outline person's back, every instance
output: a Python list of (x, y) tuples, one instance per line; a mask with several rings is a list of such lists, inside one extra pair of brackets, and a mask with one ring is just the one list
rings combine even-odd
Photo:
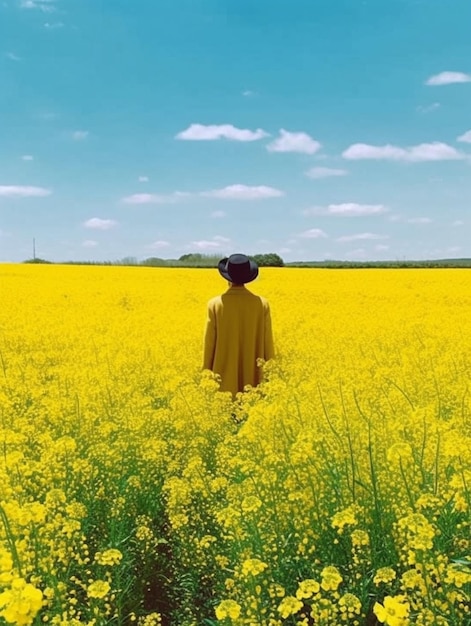
[(266, 299), (251, 292), (245, 287), (245, 283), (252, 281), (258, 274), (258, 267), (244, 255), (237, 254), (220, 261), (219, 268), (220, 274), (230, 282), (229, 289), (223, 294), (214, 298), (209, 301), (204, 343), (203, 368), (211, 370), (221, 377), (220, 391), (229, 391), (234, 395), (247, 385), (256, 386), (260, 383), (262, 376), (261, 368), (257, 364), (257, 359), (270, 360), (274, 355), (271, 319), (269, 305)]

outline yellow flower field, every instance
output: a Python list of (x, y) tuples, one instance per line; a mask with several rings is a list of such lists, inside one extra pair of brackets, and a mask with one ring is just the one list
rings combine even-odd
[(2, 265), (0, 275), (0, 623), (23, 625), (46, 623), (62, 626), (117, 624), (196, 626), (221, 624), (254, 626), (367, 624), (460, 626), (471, 624), (471, 413), (470, 409), (471, 293), (468, 270), (360, 270), (264, 269), (250, 289), (267, 297), (271, 305), (277, 358), (265, 366), (265, 382), (233, 401), (200, 366), (206, 301), (227, 286), (215, 270), (56, 266)]

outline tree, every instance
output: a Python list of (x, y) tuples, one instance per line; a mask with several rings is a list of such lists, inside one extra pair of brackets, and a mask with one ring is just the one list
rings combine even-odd
[(266, 254), (257, 254), (251, 257), (255, 261), (259, 267), (283, 267), (284, 263), (283, 259), (276, 253), (268, 253)]

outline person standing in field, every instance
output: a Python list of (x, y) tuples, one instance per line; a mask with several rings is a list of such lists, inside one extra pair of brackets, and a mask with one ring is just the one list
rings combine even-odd
[(258, 276), (258, 265), (244, 254), (234, 254), (220, 260), (218, 266), (219, 274), (229, 282), (229, 287), (225, 293), (211, 299), (208, 303), (204, 342), (203, 369), (208, 369), (220, 376), (220, 391), (229, 391), (235, 396), (237, 392), (243, 391), (246, 385), (257, 386), (262, 380), (262, 370), (257, 363), (258, 359), (268, 360), (274, 358), (274, 349), (270, 308), (267, 299), (252, 293), (244, 286)]

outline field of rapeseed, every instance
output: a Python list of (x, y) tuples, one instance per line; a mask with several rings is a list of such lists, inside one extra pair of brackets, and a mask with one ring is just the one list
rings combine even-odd
[(371, 624), (459, 626), (471, 624), (471, 409), (470, 405), (471, 301), (468, 270), (264, 270), (250, 289), (267, 297), (271, 303), (277, 358), (266, 366), (264, 384), (233, 402), (200, 367), (206, 301), (226, 288), (213, 270), (0, 265), (0, 623), (22, 626), (44, 623), (60, 626), (96, 625), (251, 626)]

